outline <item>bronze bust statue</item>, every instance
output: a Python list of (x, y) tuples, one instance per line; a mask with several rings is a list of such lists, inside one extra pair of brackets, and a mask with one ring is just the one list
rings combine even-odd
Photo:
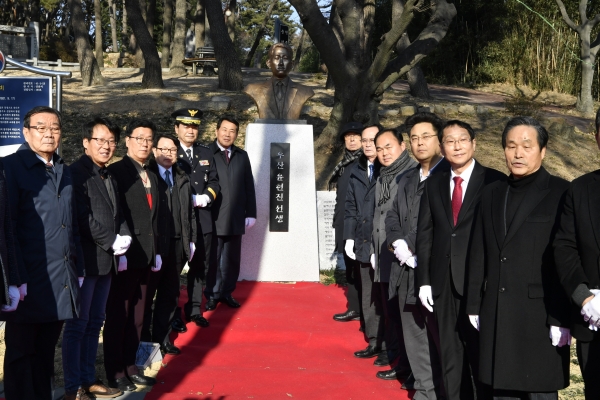
[(272, 46), (269, 52), (269, 57), (267, 63), (273, 74), (270, 80), (260, 83), (255, 83), (247, 85), (244, 89), (245, 93), (252, 97), (257, 106), (260, 119), (268, 119), (295, 120), (299, 119), (301, 110), (305, 102), (314, 95), (314, 91), (310, 88), (292, 81), (288, 76), (293, 64), (292, 60), (293, 52), (289, 45), (281, 43), (277, 43)]

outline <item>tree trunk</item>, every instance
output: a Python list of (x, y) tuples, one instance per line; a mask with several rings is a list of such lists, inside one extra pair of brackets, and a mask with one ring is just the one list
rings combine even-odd
[(304, 40), (306, 35), (306, 31), (307, 30), (303, 29), (301, 35), (298, 46), (296, 52), (294, 63), (294, 68), (293, 66), (294, 72), (298, 70), (301, 59), (303, 47)]
[(423, 72), (418, 64), (407, 73), (407, 78), (409, 86), (409, 93), (414, 97), (422, 99), (429, 99), (433, 98), (430, 95), (427, 82)]
[(122, 10), (123, 14), (122, 21), (122, 38), (121, 49), (125, 49), (129, 47), (128, 38), (128, 25), (126, 5), (126, 0), (123, 0), (123, 5)]
[(592, 116), (594, 112), (594, 105), (592, 93), (592, 87), (594, 75), (595, 59), (592, 55), (590, 49), (591, 26), (588, 25), (579, 30), (581, 51), (581, 72), (582, 76), (580, 93), (577, 100), (576, 109), (587, 116)]
[(142, 87), (147, 88), (163, 88), (162, 72), (161, 68), (159, 55), (152, 37), (149, 33), (146, 25), (144, 21), (138, 0), (126, 0), (126, 4), (127, 12), (130, 18), (130, 23), (137, 42), (142, 51), (145, 62), (145, 67), (142, 82)]
[(78, 56), (78, 61), (80, 65), (80, 69), (82, 80), (82, 86), (89, 86), (104, 85), (105, 81), (101, 73), (89, 42), (89, 34), (84, 19), (84, 14), (82, 9), (81, 0), (67, 0), (71, 14), (71, 22), (75, 36), (75, 40)]
[(111, 28), (112, 50), (114, 52), (118, 52), (119, 48), (118, 47), (117, 33), (116, 4), (113, 0), (108, 0), (109, 10), (108, 8)]
[(220, 0), (205, 0), (205, 6), (210, 25), (212, 41), (215, 51), (215, 55), (217, 63), (220, 89), (238, 91), (243, 88), (243, 78), (241, 70), (241, 66), (234, 47), (233, 43), (227, 33), (227, 28), (223, 16)]
[(171, 70), (177, 69), (180, 72), (185, 72), (182, 62), (185, 57), (185, 48), (186, 26), (186, 0), (175, 0), (175, 20), (173, 44), (173, 51), (170, 66)]
[(101, 0), (94, 0), (95, 22), (95, 54), (99, 69), (104, 67), (103, 57), (103, 53), (102, 16), (102, 11)]
[(266, 26), (276, 5), (278, 2), (278, 0), (273, 0), (269, 5), (266, 12), (263, 20), (257, 32), (255, 39), (246, 59), (245, 66), (247, 67), (251, 67), (255, 52), (259, 45), (261, 40), (266, 32)]
[(197, 4), (195, 16), (194, 21), (195, 41), (195, 45), (196, 49), (204, 47), (205, 43), (205, 20), (206, 16), (205, 15), (205, 11), (203, 3), (203, 0), (197, 0)]
[(146, 25), (151, 36), (152, 37), (154, 37), (154, 25), (156, 10), (156, 0), (148, 0), (146, 6), (146, 10), (147, 10), (146, 14), (144, 18), (146, 22)]
[[(163, 5), (163, 30), (162, 47), (162, 51), (161, 64), (162, 68), (168, 68), (169, 66), (170, 55), (171, 39), (172, 24), (173, 14), (173, 0), (164, 0)], [(197, 1), (200, 3), (200, 0)]]
[(225, 20), (227, 28), (228, 34), (232, 42), (236, 42), (235, 41), (236, 34), (235, 23), (237, 12), (237, 0), (230, 0), (228, 7), (230, 14), (228, 17), (225, 13)]

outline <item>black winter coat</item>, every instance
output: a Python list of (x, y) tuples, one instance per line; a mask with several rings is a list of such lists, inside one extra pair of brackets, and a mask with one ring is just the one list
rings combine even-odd
[(334, 209), (334, 213), (332, 225), (335, 231), (335, 240), (336, 246), (335, 251), (341, 253), (344, 251), (344, 214), (346, 197), (352, 168), (358, 163), (358, 160), (354, 160), (344, 168), (343, 174), (338, 178), (336, 188), (336, 204)]
[(15, 247), (15, 236), (12, 221), (7, 190), (7, 185), (3, 170), (3, 166), (0, 162), (0, 273), (0, 305), (8, 305), (9, 300), (8, 291), (8, 286), (20, 286), (22, 282), (19, 273)]

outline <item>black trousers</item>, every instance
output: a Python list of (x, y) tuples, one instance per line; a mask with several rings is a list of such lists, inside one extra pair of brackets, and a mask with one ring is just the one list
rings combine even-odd
[(600, 399), (600, 334), (596, 333), (593, 341), (589, 342), (584, 342), (577, 340), (576, 345), (577, 357), (584, 381), (585, 387), (585, 400)]
[(207, 298), (211, 298), (216, 299), (225, 298), (231, 295), (235, 289), (239, 275), (241, 258), (241, 245), (242, 235), (231, 235), (227, 236), (216, 236), (217, 240), (213, 247), (216, 251), (215, 264), (211, 267), (212, 271), (209, 274), (209, 282), (207, 283), (206, 294)]
[(515, 391), (501, 390), (493, 390), (493, 399), (496, 400), (558, 400), (558, 391), (550, 392), (540, 392), (536, 393)]
[(450, 273), (439, 296), (434, 297), (434, 313), (439, 331), (440, 352), (445, 390), (448, 400), (467, 400), (474, 399), (476, 391), (478, 399), (490, 399), (489, 387), (480, 383), (478, 379), (479, 347), (478, 331), (471, 325), (465, 310), (466, 304), (466, 299), (457, 293), (454, 287)]
[(361, 306), (365, 323), (364, 330), (365, 338), (370, 346), (384, 350), (387, 350), (385, 340), (385, 313), (382, 302), (381, 284), (374, 282), (374, 272), (370, 263), (360, 263), (359, 271), (361, 279), (362, 295)]
[[(147, 299), (144, 317), (144, 325), (142, 331), (142, 341), (150, 341), (158, 343), (162, 343), (167, 340), (171, 330), (170, 322), (175, 314), (180, 317), (181, 313), (176, 314), (179, 296), (180, 283), (179, 276), (186, 262), (182, 239), (171, 239), (169, 252), (167, 257), (163, 261), (161, 270), (150, 274)], [(150, 326), (152, 326), (152, 330), (150, 334)]]
[(209, 233), (203, 235), (199, 235), (196, 244), (196, 251), (192, 260), (189, 264), (189, 268), (187, 276), (187, 286), (188, 300), (184, 307), (184, 312), (187, 318), (196, 315), (202, 315), (201, 307), (203, 298), (203, 292), (207, 284), (207, 278), (209, 271), (209, 266), (213, 263), (210, 258), (215, 256), (212, 254), (213, 234)]
[(344, 251), (343, 255), (346, 268), (346, 273), (347, 289), (346, 293), (347, 303), (347, 311), (353, 311), (361, 313), (361, 284), (360, 271), (358, 268), (360, 267), (360, 263), (348, 257)]
[(6, 349), (4, 363), (4, 381), (5, 399), (10, 400), (21, 400), (25, 399), (38, 400), (51, 400), (54, 387), (54, 358), (55, 348), (63, 326), (63, 321), (57, 321), (45, 323), (18, 323), (11, 321), (7, 321), (5, 327), (5, 339)]

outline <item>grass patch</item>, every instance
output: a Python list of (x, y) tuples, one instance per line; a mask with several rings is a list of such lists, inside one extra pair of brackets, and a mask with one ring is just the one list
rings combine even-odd
[(345, 273), (345, 270), (334, 268), (336, 269), (322, 270), (320, 272), (320, 282), (325, 285), (329, 285), (334, 284), (343, 285), (343, 286), (347, 285)]

